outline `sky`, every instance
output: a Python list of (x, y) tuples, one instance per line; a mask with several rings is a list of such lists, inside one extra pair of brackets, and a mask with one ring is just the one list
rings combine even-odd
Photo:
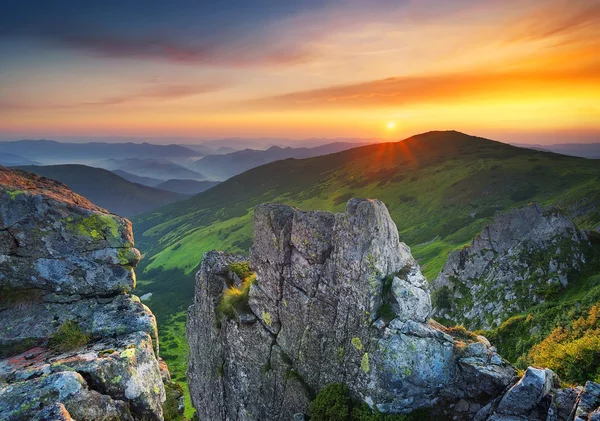
[(30, 138), (73, 139), (92, 137), (173, 137), (194, 140), (227, 137), (282, 137), (296, 139), (315, 137), (350, 137), (396, 139), (431, 130), (457, 130), (505, 141), (532, 143), (600, 142), (600, 0), (331, 0), (139, 1), (89, 0), (4, 0), (0, 20), (0, 139)]

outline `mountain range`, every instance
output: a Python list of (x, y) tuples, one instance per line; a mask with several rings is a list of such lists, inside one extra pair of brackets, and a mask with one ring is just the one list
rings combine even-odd
[(146, 186), (131, 182), (107, 170), (75, 164), (65, 165), (37, 166), (18, 166), (19, 169), (62, 182), (75, 192), (91, 200), (98, 205), (116, 214), (129, 217), (154, 209), (163, 205), (187, 198), (188, 195)]
[(124, 158), (120, 159), (113, 158), (96, 162), (95, 165), (112, 171), (117, 170), (125, 171), (131, 174), (142, 177), (148, 177), (154, 179), (164, 180), (175, 179), (191, 179), (200, 181), (208, 179), (205, 175), (182, 166), (164, 158)]
[(571, 143), (569, 144), (550, 144), (546, 145), (538, 144), (516, 144), (514, 145), (538, 150), (549, 151), (566, 155), (588, 158), (596, 159), (600, 158), (600, 143)]
[(21, 156), (31, 160), (36, 160), (45, 164), (50, 163), (65, 163), (93, 161), (112, 158), (185, 158), (203, 156), (200, 153), (179, 145), (162, 145), (146, 143), (105, 143), (101, 142), (81, 143), (67, 143), (48, 140), (18, 140), (20, 141), (0, 142), (0, 153), (9, 153)]
[(218, 155), (209, 155), (194, 162), (190, 166), (213, 179), (224, 180), (244, 172), (252, 168), (282, 159), (293, 158), (301, 159), (338, 152), (365, 145), (363, 144), (338, 142), (340, 143), (332, 143), (310, 148), (303, 147), (299, 148), (273, 146), (265, 150), (246, 149), (226, 154)]

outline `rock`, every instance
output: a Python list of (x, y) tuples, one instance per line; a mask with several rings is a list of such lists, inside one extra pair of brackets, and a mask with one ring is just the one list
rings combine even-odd
[(79, 373), (68, 371), (66, 372), (59, 372), (24, 382), (18, 382), (0, 386), (0, 419), (8, 421), (16, 421), (31, 418), (44, 409), (42, 405), (46, 402), (60, 402), (68, 412), (66, 413), (75, 419), (84, 421), (121, 420), (133, 420), (126, 403), (88, 389), (85, 381)]
[(546, 369), (547, 370), (529, 367), (522, 378), (504, 395), (497, 408), (497, 412), (504, 415), (511, 415), (528, 416), (547, 394), (548, 395), (555, 381), (553, 371)]
[[(128, 294), (135, 286), (134, 268), (141, 256), (134, 247), (130, 221), (109, 213), (70, 191), (62, 184), (21, 171), (13, 171), (0, 167), (0, 326), (0, 334), (0, 420), (34, 419), (39, 420), (163, 420), (163, 403), (166, 399), (165, 386), (171, 384), (166, 363), (159, 364), (157, 327), (154, 315), (136, 296)], [(67, 329), (78, 340), (55, 345), (66, 337), (62, 329)]]
[(574, 412), (575, 420), (587, 420), (591, 413), (597, 410), (600, 405), (600, 384), (590, 381), (588, 381), (579, 395), (576, 404), (575, 410)]
[(73, 420), (63, 404), (59, 403), (55, 403), (47, 406), (36, 414), (30, 421), (73, 421)]
[(0, 248), (0, 286), (16, 289), (40, 289), (63, 294), (78, 294), (91, 296), (112, 294), (132, 290), (135, 286), (133, 267), (139, 262), (140, 254), (133, 246), (133, 239), (130, 222), (93, 205), (83, 198), (69, 191), (64, 185), (23, 172), (0, 168), (0, 229), (5, 239)]
[(589, 244), (586, 234), (578, 230), (574, 223), (556, 208), (543, 209), (539, 204), (533, 204), (521, 209), (514, 209), (506, 214), (498, 216), (475, 237), (469, 246), (451, 253), (442, 271), (434, 281), (435, 313), (471, 329), (488, 329), (498, 326), (500, 322), (557, 293), (568, 283), (568, 279), (582, 268), (585, 261), (585, 252)]
[(256, 206), (254, 214), (254, 242), (250, 251), (250, 267), (256, 274), (256, 281), (249, 290), (248, 306), (229, 317), (218, 312), (223, 290), (236, 283), (229, 268), (232, 263), (242, 262), (245, 258), (220, 252), (206, 252), (196, 279), (195, 303), (188, 310), (187, 333), (190, 350), (188, 380), (192, 400), (200, 419), (261, 420), (291, 420), (295, 414), (305, 413), (316, 392), (331, 383), (345, 383), (353, 396), (381, 411), (403, 413), (437, 404), (453, 404), (463, 399), (478, 405), (500, 394), (509, 384), (515, 371), (499, 357), (491, 362), (494, 351), (483, 341), (471, 348), (475, 356), (466, 356), (460, 342), (435, 323), (428, 323), (431, 307), (428, 285), (408, 247), (399, 241), (397, 229), (385, 206), (380, 201), (351, 199), (344, 213), (305, 212), (286, 205), (270, 204)]

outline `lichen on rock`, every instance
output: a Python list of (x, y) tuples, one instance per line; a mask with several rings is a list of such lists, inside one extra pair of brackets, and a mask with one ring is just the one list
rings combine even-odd
[(135, 286), (134, 266), (140, 261), (140, 254), (134, 247), (130, 222), (95, 206), (60, 183), (20, 171), (13, 171), (0, 167), (0, 326), (0, 384), (0, 420), (37, 419), (76, 420), (163, 420), (163, 405), (166, 399), (165, 386), (172, 387), (167, 368), (159, 365), (157, 328), (154, 315), (136, 296), (128, 294)]
[(296, 414), (305, 412), (317, 392), (333, 382), (347, 385), (352, 396), (383, 412), (404, 413), (443, 402), (450, 404), (463, 398), (471, 402), (485, 402), (508, 386), (514, 374), (513, 368), (497, 356), (488, 342), (467, 354), (458, 346), (460, 342), (429, 321), (431, 305), (427, 283), (408, 247), (400, 242), (397, 229), (384, 204), (376, 200), (351, 199), (344, 213), (305, 212), (286, 205), (268, 204), (256, 206), (254, 216), (254, 240), (250, 253), (250, 269), (256, 273), (256, 282), (249, 290), (248, 315), (230, 320), (216, 311), (222, 295), (234, 281), (228, 268), (233, 264), (245, 261), (244, 257), (218, 252), (206, 252), (197, 276), (195, 301), (188, 311), (187, 335), (190, 348), (188, 379), (192, 400), (200, 419), (259, 420), (289, 420)]

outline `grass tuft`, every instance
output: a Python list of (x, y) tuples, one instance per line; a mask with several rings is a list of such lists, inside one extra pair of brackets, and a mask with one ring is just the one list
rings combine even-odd
[(54, 335), (52, 335), (49, 340), (49, 348), (55, 351), (63, 352), (75, 349), (87, 345), (91, 339), (91, 336), (82, 329), (76, 321), (68, 320), (61, 325)]
[(222, 315), (230, 319), (235, 319), (237, 312), (244, 311), (250, 311), (248, 304), (248, 298), (250, 287), (256, 282), (256, 274), (249, 269), (248, 262), (230, 264), (229, 269), (238, 275), (242, 281), (241, 286), (231, 286), (225, 290), (217, 307), (217, 319), (220, 320)]

